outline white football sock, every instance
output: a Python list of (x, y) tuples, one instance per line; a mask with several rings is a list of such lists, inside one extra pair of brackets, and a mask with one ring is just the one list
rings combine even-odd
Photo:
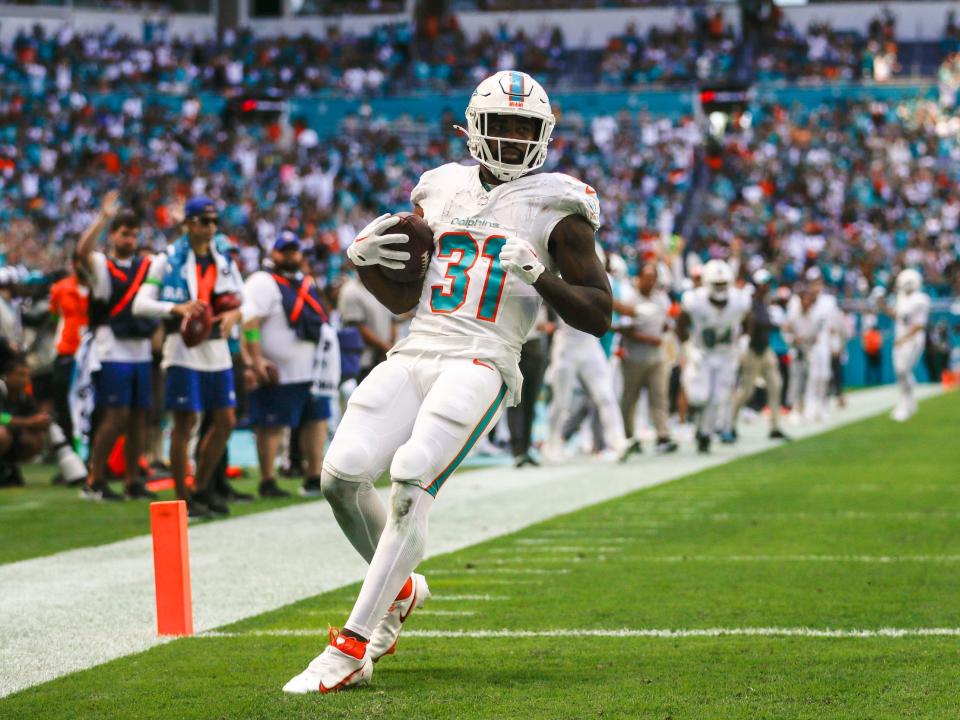
[(344, 628), (368, 639), (403, 587), (407, 579), (423, 558), (427, 534), (428, 516), (435, 498), (416, 485), (394, 481), (388, 520), (353, 610)]
[(344, 480), (335, 476), (324, 468), (321, 474), (321, 485), (322, 491), (333, 511), (337, 521), (347, 538), (358, 552), (368, 563), (372, 560), (386, 521), (386, 508), (378, 493), (370, 481), (364, 482)]

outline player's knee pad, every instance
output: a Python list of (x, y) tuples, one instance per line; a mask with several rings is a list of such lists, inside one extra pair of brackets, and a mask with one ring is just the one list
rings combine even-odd
[(350, 438), (337, 434), (324, 459), (322, 470), (322, 477), (328, 475), (339, 480), (357, 482), (372, 481), (376, 478), (370, 477), (371, 454), (360, 438)]
[(365, 480), (359, 481), (342, 478), (331, 472), (328, 468), (324, 467), (321, 472), (321, 490), (326, 500), (333, 506), (338, 506), (352, 501), (361, 488), (365, 486), (372, 486), (372, 482)]
[(428, 449), (423, 443), (415, 440), (411, 440), (399, 447), (394, 456), (390, 468), (391, 477), (401, 484), (415, 483), (419, 486), (424, 486), (432, 480), (431, 474), (435, 461)]

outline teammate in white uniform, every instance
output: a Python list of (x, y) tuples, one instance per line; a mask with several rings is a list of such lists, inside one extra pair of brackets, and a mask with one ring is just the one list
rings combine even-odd
[(893, 356), (894, 369), (900, 394), (900, 398), (891, 415), (895, 421), (902, 422), (908, 419), (916, 412), (917, 402), (913, 392), (916, 384), (913, 370), (923, 351), (925, 344), (925, 331), (929, 316), (930, 302), (929, 296), (922, 291), (922, 278), (917, 270), (909, 268), (900, 272), (896, 281), (897, 292), (894, 311), (895, 325)]
[(580, 331), (561, 321), (557, 325), (551, 350), (550, 371), (553, 395), (550, 417), (550, 436), (544, 451), (547, 458), (555, 461), (563, 459), (563, 432), (572, 412), (576, 387), (580, 383), (596, 407), (603, 435), (604, 453), (613, 458), (618, 458), (625, 448), (626, 442), (623, 421), (615, 393), (613, 369), (598, 338), (588, 333)]
[(751, 306), (751, 292), (747, 289), (733, 287), (733, 273), (729, 265), (721, 260), (711, 260), (703, 267), (701, 287), (685, 291), (681, 300), (682, 311), (678, 323), (678, 336), (685, 342), (683, 367), (681, 379), (691, 408), (697, 411), (697, 442), (699, 452), (709, 452), (712, 434), (715, 430), (722, 411), (728, 407), (736, 382), (739, 360), (737, 344), (744, 318)]
[(827, 396), (831, 374), (833, 335), (837, 333), (840, 320), (840, 311), (835, 297), (823, 291), (819, 274), (807, 273), (811, 284), (805, 291), (794, 294), (788, 302), (784, 331), (794, 348), (790, 379), (790, 404), (795, 414), (802, 404), (802, 414), (807, 420), (819, 421), (825, 419), (827, 408)]
[[(367, 226), (347, 252), (365, 286), (397, 315), (416, 308), (409, 335), (393, 348), (387, 360), (376, 367), (353, 394), (323, 464), (322, 489), (348, 539), (371, 565), (349, 620), (321, 655), (283, 688), (287, 693), (328, 692), (370, 682), (373, 661), (392, 651), (404, 619), (429, 593), (423, 577), (411, 574), (423, 557), (429, 512), (438, 490), (484, 432), (494, 425), (504, 404), (516, 404), (522, 381), (518, 366), (521, 346), (535, 322), (542, 298), (570, 325), (599, 337), (610, 328), (612, 296), (604, 269), (594, 251), (594, 234), (600, 223), (598, 198), (594, 189), (563, 174), (527, 174), (543, 165), (555, 120), (546, 93), (529, 75), (504, 70), (480, 83), (466, 110), (468, 149), (480, 166), (449, 164), (424, 173), (410, 198), (434, 232), (435, 251), (423, 284), (391, 282), (376, 266), (400, 268), (411, 254), (391, 246), (408, 241), (405, 235), (389, 232), (398, 220), (384, 215)], [(393, 483), (389, 516), (372, 484), (388, 467)]]

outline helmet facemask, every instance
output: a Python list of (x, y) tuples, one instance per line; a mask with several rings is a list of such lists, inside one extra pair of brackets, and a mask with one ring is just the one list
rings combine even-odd
[[(491, 173), (501, 181), (509, 182), (543, 166), (547, 155), (547, 148), (555, 121), (552, 117), (548, 118), (520, 110), (505, 111), (500, 109), (479, 109), (470, 107), (467, 112), (467, 126), (468, 148), (472, 157), (489, 169)], [(491, 117), (497, 115), (528, 117), (538, 123), (539, 129), (534, 134), (534, 139), (526, 140), (499, 137), (491, 134), (489, 128)], [(505, 160), (502, 155), (503, 144), (518, 145), (521, 150), (519, 162), (512, 163)]]

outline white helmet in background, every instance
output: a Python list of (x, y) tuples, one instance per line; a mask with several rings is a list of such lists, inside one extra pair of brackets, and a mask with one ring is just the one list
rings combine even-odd
[(703, 286), (707, 288), (710, 299), (716, 301), (721, 302), (726, 300), (728, 296), (729, 290), (732, 285), (734, 280), (733, 273), (729, 265), (724, 260), (714, 259), (709, 261), (703, 266), (702, 277)]
[[(468, 140), (468, 149), (472, 157), (487, 168), (501, 181), (510, 182), (544, 165), (547, 154), (547, 148), (556, 121), (552, 112), (548, 96), (540, 84), (527, 74), (517, 71), (501, 71), (481, 82), (474, 92), (466, 110), (467, 127), (464, 131)], [(499, 137), (491, 136), (488, 131), (490, 115), (512, 115), (531, 118), (540, 121), (539, 137), (533, 140), (508, 140), (512, 144), (526, 146), (520, 163), (507, 163), (501, 158)]]
[(922, 287), (922, 278), (919, 272), (912, 268), (908, 268), (901, 271), (898, 275), (896, 281), (896, 288), (897, 292), (907, 294), (919, 291)]

